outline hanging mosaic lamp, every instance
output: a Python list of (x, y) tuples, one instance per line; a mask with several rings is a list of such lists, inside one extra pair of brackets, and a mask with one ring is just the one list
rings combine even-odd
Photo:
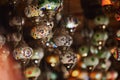
[(88, 56), (89, 51), (89, 47), (85, 45), (84, 45), (79, 48), (79, 52), (82, 57), (84, 57)]
[(70, 16), (66, 18), (66, 28), (72, 29), (77, 27), (79, 24), (79, 20), (77, 18)]
[(18, 44), (16, 48), (14, 48), (13, 53), (14, 58), (17, 60), (25, 60), (30, 59), (33, 54), (33, 49), (30, 47), (25, 43), (20, 42), (22, 43)]
[(87, 67), (89, 72), (90, 71), (91, 71), (95, 69), (95, 68), (99, 63), (99, 58), (95, 56), (88, 56), (90, 57), (85, 57), (83, 60), (84, 63)]
[(74, 67), (77, 61), (77, 56), (73, 51), (67, 50), (69, 51), (65, 51), (65, 53), (60, 55), (60, 61), (64, 66), (64, 68), (65, 66), (67, 70), (69, 70)]
[(31, 32), (31, 36), (35, 39), (39, 39), (44, 38), (48, 36), (50, 32), (50, 29), (44, 25), (39, 25), (41, 26), (36, 26), (32, 28)]
[(9, 25), (12, 26), (21, 26), (25, 24), (25, 19), (23, 17), (15, 16), (11, 19), (10, 18)]
[(96, 25), (108, 25), (109, 23), (109, 18), (106, 16), (99, 16), (95, 17), (94, 21)]
[(59, 6), (60, 8), (61, 2), (60, 0), (39, 0), (39, 8), (42, 10), (49, 10), (54, 11), (58, 10)]
[(73, 42), (73, 40), (71, 36), (69, 35), (60, 35), (55, 37), (53, 38), (55, 39), (53, 39), (57, 47), (58, 46), (71, 46)]
[(41, 69), (40, 71), (39, 67), (31, 66), (32, 67), (27, 67), (24, 71), (25, 78), (28, 79), (36, 80), (39, 76), (41, 73)]
[(115, 48), (114, 53), (113, 51), (113, 56), (116, 60), (120, 61), (120, 48)]
[(112, 4), (111, 0), (102, 0), (102, 6), (108, 5), (112, 5)]
[(92, 43), (97, 46), (103, 46), (108, 38), (108, 33), (106, 32), (97, 32), (93, 34)]
[(43, 48), (35, 48), (37, 49), (33, 49), (33, 54), (30, 59), (34, 61), (35, 64), (40, 64), (41, 61), (44, 56), (44, 53)]
[(27, 18), (28, 16), (28, 18), (40, 16), (43, 17), (44, 16), (43, 11), (38, 8), (38, 6), (30, 5), (26, 7), (24, 11), (24, 12)]

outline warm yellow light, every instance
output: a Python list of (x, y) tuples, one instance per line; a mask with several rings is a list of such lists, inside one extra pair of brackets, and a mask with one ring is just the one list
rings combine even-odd
[(89, 54), (85, 53), (81, 55), (83, 56), (84, 57), (85, 57)]
[(57, 62), (56, 58), (52, 56), (51, 58), (50, 56), (49, 62), (52, 63), (56, 63)]
[(102, 41), (101, 41), (97, 44), (102, 45)]
[(102, 46), (98, 46), (98, 49), (101, 50), (102, 48)]
[(91, 72), (93, 73), (90, 73), (90, 77), (91, 79), (95, 79), (96, 72), (95, 74), (95, 72)]
[(74, 70), (72, 73), (72, 77), (78, 77), (80, 73), (80, 71), (78, 70)]
[(107, 26), (103, 25), (102, 28), (105, 29), (106, 27)]
[(109, 51), (113, 54), (115, 52), (116, 48), (113, 48)]
[(113, 3), (109, 0), (102, 0), (102, 6), (109, 5), (111, 5)]
[(77, 56), (78, 62), (81, 58), (80, 54), (77, 54)]
[(98, 72), (94, 72), (90, 73), (90, 78), (92, 79), (101, 80), (102, 76), (102, 73)]
[(59, 62), (59, 57), (56, 55), (49, 55), (48, 57), (47, 55), (46, 61), (53, 67), (55, 67)]
[(51, 66), (54, 67), (55, 67), (55, 63), (52, 63)]

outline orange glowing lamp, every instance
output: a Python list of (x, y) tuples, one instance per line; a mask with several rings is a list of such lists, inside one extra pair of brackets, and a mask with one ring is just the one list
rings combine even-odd
[(54, 54), (52, 55), (47, 56), (46, 61), (53, 67), (55, 67), (59, 62), (59, 56)]
[(71, 77), (78, 77), (80, 73), (80, 70), (73, 70), (71, 75), (73, 76)]
[(102, 0), (102, 4), (101, 5), (103, 6), (108, 5), (112, 5), (112, 4), (111, 0)]

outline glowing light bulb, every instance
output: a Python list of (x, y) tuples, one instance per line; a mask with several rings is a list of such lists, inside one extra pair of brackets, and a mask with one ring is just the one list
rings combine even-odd
[(79, 76), (80, 72), (79, 70), (74, 70), (72, 73), (72, 77), (76, 77)]
[(47, 57), (46, 60), (50, 65), (50, 66), (55, 67), (59, 62), (59, 57), (56, 55), (51, 55)]

